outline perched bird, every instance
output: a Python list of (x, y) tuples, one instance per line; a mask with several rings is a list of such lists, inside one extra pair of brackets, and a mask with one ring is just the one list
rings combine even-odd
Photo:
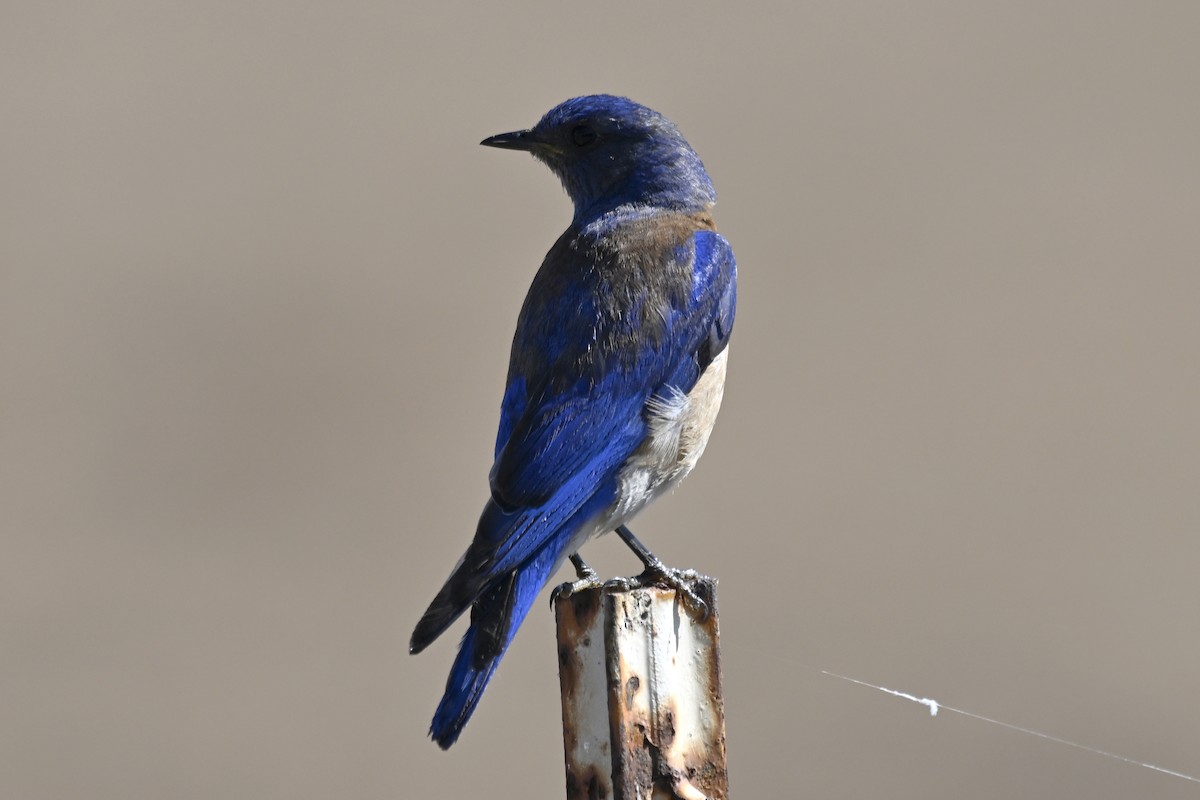
[(580, 580), (558, 587), (556, 594), (601, 584), (577, 553), (595, 535), (614, 529), (641, 559), (647, 570), (625, 584), (673, 586), (703, 615), (704, 603), (689, 590), (686, 574), (667, 568), (639, 543), (624, 523), (693, 468), (706, 446), (721, 401), (736, 300), (736, 265), (730, 245), (715, 229), (711, 211), (717, 196), (701, 161), (673, 123), (655, 111), (620, 96), (598, 95), (573, 98), (552, 109), (531, 129), (488, 137), (481, 145), (529, 152), (557, 175), (574, 205), (573, 221), (549, 251), (531, 285), (516, 323), (490, 479), (490, 493), (472, 542), (414, 630), (409, 652), (420, 653), (470, 607), (470, 622), (431, 725), (430, 736), (444, 749), (455, 743), (527, 612), (561, 563), (570, 557)]

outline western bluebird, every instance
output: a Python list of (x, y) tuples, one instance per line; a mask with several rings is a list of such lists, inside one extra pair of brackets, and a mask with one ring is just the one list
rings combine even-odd
[(481, 145), (529, 152), (557, 174), (574, 205), (574, 219), (547, 254), (524, 300), (513, 340), (490, 481), (491, 493), (470, 546), (415, 628), (409, 652), (421, 652), (470, 607), (470, 620), (429, 733), (443, 749), (456, 741), (528, 610), (558, 567), (569, 556), (580, 579), (555, 590), (571, 592), (601, 583), (577, 552), (593, 536), (614, 529), (643, 561), (647, 571), (625, 583), (670, 585), (706, 614), (703, 602), (689, 591), (684, 574), (667, 568), (635, 539), (624, 523), (691, 471), (705, 448), (721, 401), (736, 300), (736, 265), (729, 243), (716, 232), (711, 212), (717, 195), (700, 159), (674, 125), (659, 113), (625, 98), (599, 94), (571, 99), (550, 110), (533, 128), (486, 138)]

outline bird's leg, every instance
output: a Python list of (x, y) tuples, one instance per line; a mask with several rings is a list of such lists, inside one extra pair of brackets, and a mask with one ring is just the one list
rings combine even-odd
[(552, 609), (560, 597), (569, 597), (578, 592), (599, 587), (603, 585), (598, 573), (583, 560), (578, 553), (573, 553), (568, 557), (575, 568), (578, 579), (574, 582), (565, 582), (552, 589), (550, 604)]
[(605, 584), (623, 588), (637, 588), (651, 586), (664, 586), (675, 590), (697, 613), (701, 622), (706, 621), (709, 613), (708, 604), (695, 593), (690, 584), (699, 576), (694, 570), (682, 570), (669, 568), (643, 545), (626, 525), (621, 525), (616, 528), (617, 534), (642, 562), (646, 568), (642, 574), (631, 578), (619, 578)]

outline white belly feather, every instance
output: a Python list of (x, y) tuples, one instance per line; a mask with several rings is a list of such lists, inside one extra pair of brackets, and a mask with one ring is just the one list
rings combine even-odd
[(725, 379), (728, 347), (712, 361), (688, 394), (672, 389), (667, 395), (652, 397), (645, 406), (650, 434), (622, 466), (618, 475), (617, 498), (608, 524), (615, 528), (689, 473), (704, 451), (720, 407)]

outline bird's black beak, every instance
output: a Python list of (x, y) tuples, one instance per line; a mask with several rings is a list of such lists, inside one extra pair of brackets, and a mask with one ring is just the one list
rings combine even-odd
[(530, 151), (541, 143), (531, 130), (522, 130), (490, 136), (479, 143), (484, 146), (507, 149)]

